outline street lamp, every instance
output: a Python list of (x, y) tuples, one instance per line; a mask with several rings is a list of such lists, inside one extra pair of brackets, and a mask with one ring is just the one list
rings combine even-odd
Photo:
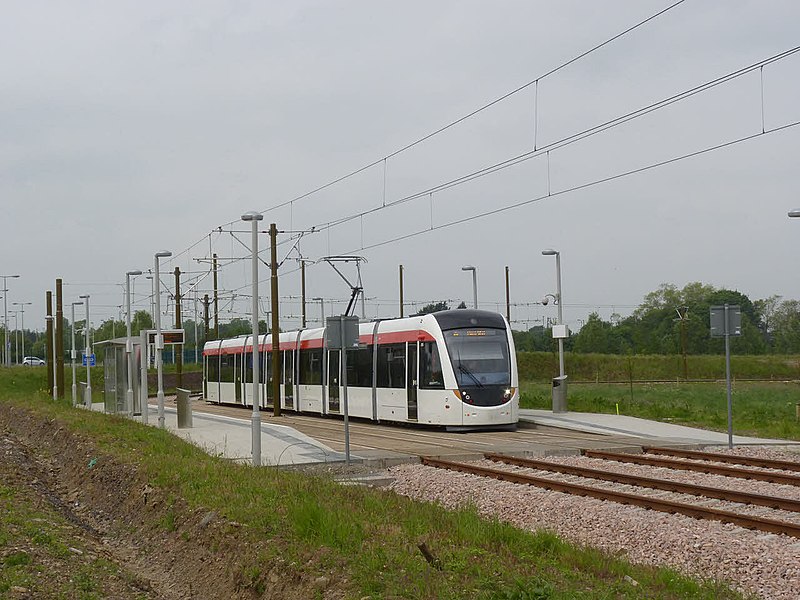
[(264, 217), (261, 213), (252, 211), (241, 215), (242, 222), (251, 222), (252, 273), (252, 359), (253, 363), (252, 370), (252, 401), (253, 407), (251, 419), (252, 445), (252, 460), (254, 468), (261, 465), (261, 422), (259, 408), (259, 366), (259, 346), (258, 337), (259, 333), (258, 316), (258, 224)]
[(133, 403), (132, 376), (133, 368), (132, 349), (131, 326), (131, 317), (130, 280), (131, 276), (137, 276), (142, 274), (142, 270), (126, 271), (126, 333), (127, 337), (126, 342), (127, 373), (126, 378), (127, 387), (126, 392), (126, 399), (129, 415), (133, 415)]
[(788, 212), (788, 216), (793, 218), (800, 217), (800, 209), (794, 209)]
[[(76, 370), (76, 360), (75, 337), (75, 306), (83, 305), (83, 301), (71, 302), (71, 357), (72, 379), (72, 401), (73, 407), (77, 405), (77, 393)], [(23, 346), (23, 355), (24, 353), (24, 344)]]
[(7, 278), (18, 278), (21, 276), (17, 274), (18, 275), (0, 275), (3, 280), (3, 290), (2, 288), (4, 304), (4, 337), (3, 360), (3, 364), (7, 366), (10, 365), (10, 358), (8, 334), (8, 323), (7, 300)]
[[(558, 338), (559, 358), (559, 377), (561, 386), (566, 386), (566, 380), (564, 358), (564, 339), (566, 336), (565, 328), (562, 327), (563, 323), (563, 316), (562, 307), (563, 303), (561, 287), (561, 275), (560, 252), (550, 248), (541, 251), (543, 256), (555, 256), (556, 260), (556, 265), (557, 287), (555, 297), (555, 302), (558, 308), (558, 332), (553, 335)], [(566, 394), (564, 390), (563, 401), (564, 406), (557, 405), (554, 396), (553, 412), (559, 412), (566, 411)]]
[(165, 428), (164, 413), (163, 369), (162, 362), (162, 352), (164, 345), (161, 330), (160, 299), (160, 286), (159, 259), (172, 256), (171, 251), (161, 251), (154, 254), (154, 268), (153, 279), (155, 299), (156, 343), (156, 349), (157, 385), (158, 419), (159, 428)]
[(91, 410), (92, 406), (92, 394), (90, 370), (91, 364), (90, 328), (89, 321), (89, 303), (90, 295), (86, 294), (87, 295), (80, 295), (79, 298), (83, 299), (85, 306), (85, 325), (84, 330), (85, 346), (84, 353), (86, 362), (87, 376), (87, 385), (84, 397), (84, 403), (85, 407)]
[(476, 266), (464, 266), (461, 271), (472, 271), (473, 285), (473, 306), (476, 310), (478, 308), (477, 289), (477, 285)]
[[(52, 331), (50, 343), (52, 344), (52, 355), (53, 365), (55, 365), (56, 354), (55, 341), (55, 321), (56, 317), (52, 315), (48, 315), (45, 317), (47, 322), (52, 322), (51, 332)], [(53, 382), (53, 386), (52, 390), (53, 400), (57, 400), (58, 393), (57, 392), (57, 378), (54, 377)], [(47, 359), (49, 360), (52, 358), (48, 355)]]
[(15, 328), (14, 331), (14, 351), (16, 358), (16, 362), (18, 365), (20, 361), (19, 354), (19, 315), (20, 311), (16, 310), (12, 310), (11, 312), (14, 319)]
[(24, 306), (33, 304), (30, 302), (15, 302), (11, 304), (20, 306), (21, 319), (22, 341), (22, 355), (24, 359), (25, 353), (25, 337), (24, 330), (25, 332), (24, 325)]

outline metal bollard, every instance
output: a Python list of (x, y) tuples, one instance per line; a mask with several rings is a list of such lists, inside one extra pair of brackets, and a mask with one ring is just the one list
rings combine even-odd
[(552, 411), (555, 413), (567, 412), (567, 375), (553, 378), (552, 383)]
[(179, 429), (184, 428), (193, 428), (191, 402), (189, 396), (191, 391), (177, 387), (177, 424)]
[(87, 383), (82, 381), (77, 382), (78, 399), (78, 406), (86, 408), (86, 393)]

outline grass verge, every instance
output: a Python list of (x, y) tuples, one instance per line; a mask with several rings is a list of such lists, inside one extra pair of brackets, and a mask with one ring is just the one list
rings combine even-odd
[[(621, 414), (719, 431), (727, 431), (727, 396), (725, 381), (716, 383), (583, 384), (570, 384), (568, 388), (568, 406), (571, 411), (614, 414), (617, 410)], [(735, 382), (732, 386), (732, 409), (734, 434), (800, 441), (800, 423), (796, 417), (796, 405), (800, 400), (800, 385), (796, 383), (762, 382)], [(551, 386), (542, 383), (526, 382), (521, 385), (521, 408), (552, 409)]]
[[(718, 599), (741, 597), (720, 584), (693, 581), (670, 570), (637, 566), (595, 550), (574, 546), (545, 531), (529, 533), (500, 522), (484, 519), (472, 508), (452, 510), (437, 505), (421, 504), (385, 491), (340, 485), (329, 479), (267, 468), (255, 469), (210, 456), (166, 432), (120, 418), (79, 410), (48, 400), (31, 374), (9, 383), (0, 372), (0, 398), (93, 441), (98, 455), (92, 470), (100, 478), (108, 460), (136, 466), (141, 476), (167, 500), (157, 525), (167, 534), (186, 539), (194, 535), (179, 507), (184, 503), (189, 511), (214, 511), (237, 526), (233, 531), (236, 546), (248, 548), (247, 552), (225, 555), (240, 584), (257, 596), (265, 592), (276, 575), (294, 581), (324, 579), (324, 585), (339, 587), (346, 598), (504, 598), (511, 599), (630, 598)], [(439, 569), (428, 563), (417, 547), (423, 541), (438, 560)], [(220, 541), (219, 550), (230, 545)]]

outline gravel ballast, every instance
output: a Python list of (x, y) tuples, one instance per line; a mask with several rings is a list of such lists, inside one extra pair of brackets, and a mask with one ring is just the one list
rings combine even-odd
[[(451, 509), (473, 504), (483, 516), (498, 518), (524, 529), (547, 529), (574, 543), (596, 547), (613, 554), (625, 554), (631, 562), (667, 566), (698, 579), (709, 578), (726, 582), (733, 588), (767, 599), (796, 600), (800, 595), (800, 539), (744, 529), (733, 525), (652, 511), (595, 499), (576, 496), (419, 465), (400, 465), (389, 470), (395, 479), (391, 486), (395, 492), (419, 500), (435, 502)], [(757, 481), (734, 479), (725, 477), (575, 457), (546, 457), (549, 461), (616, 471), (790, 498), (800, 498), (800, 488)], [(795, 452), (759, 447), (736, 448), (731, 453), (773, 459), (799, 461), (800, 456)], [(481, 461), (488, 466), (512, 470), (517, 468)], [(754, 507), (740, 507), (737, 512), (753, 512)], [(686, 502), (698, 501), (692, 497), (683, 496)], [(591, 479), (590, 485), (600, 485)], [(558, 478), (554, 473), (546, 477)]]

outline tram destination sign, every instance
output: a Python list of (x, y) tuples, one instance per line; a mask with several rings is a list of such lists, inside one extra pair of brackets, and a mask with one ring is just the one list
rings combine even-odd
[(711, 337), (741, 336), (741, 310), (739, 305), (725, 305), (723, 306), (710, 306), (710, 329)]
[[(166, 345), (171, 344), (184, 344), (184, 329), (162, 329), (161, 332), (164, 344)], [(156, 330), (148, 330), (147, 334), (148, 336), (148, 344), (156, 344)]]

